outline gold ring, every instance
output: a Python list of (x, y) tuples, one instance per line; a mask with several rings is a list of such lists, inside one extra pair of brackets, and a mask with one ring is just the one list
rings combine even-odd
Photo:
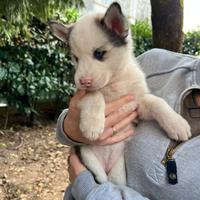
[(113, 134), (114, 136), (117, 132), (116, 128), (114, 127), (112, 127)]

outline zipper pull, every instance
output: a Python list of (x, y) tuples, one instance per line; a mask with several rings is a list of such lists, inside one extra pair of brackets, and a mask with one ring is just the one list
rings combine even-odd
[(170, 184), (174, 185), (178, 183), (177, 170), (176, 162), (174, 158), (173, 159), (174, 149), (172, 148), (168, 148), (167, 151), (166, 156), (164, 160), (162, 162), (165, 166), (166, 168), (168, 180), (169, 184)]
[(166, 164), (167, 175), (169, 184), (170, 184), (174, 185), (178, 183), (177, 172), (177, 168), (175, 159), (170, 159), (172, 160), (168, 160)]

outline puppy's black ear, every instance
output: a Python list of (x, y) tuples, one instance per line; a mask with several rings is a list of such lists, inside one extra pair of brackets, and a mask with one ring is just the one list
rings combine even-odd
[(72, 24), (68, 26), (66, 26), (61, 23), (59, 23), (55, 21), (52, 20), (48, 22), (48, 23), (50, 27), (50, 29), (54, 36), (58, 38), (60, 40), (64, 42), (67, 42), (69, 38), (69, 36), (73, 27), (73, 24)]
[(110, 6), (107, 10), (103, 19), (103, 21), (107, 28), (122, 38), (124, 38), (128, 36), (128, 32), (129, 26), (127, 21), (122, 12), (120, 5), (116, 2), (115, 2), (110, 5)]

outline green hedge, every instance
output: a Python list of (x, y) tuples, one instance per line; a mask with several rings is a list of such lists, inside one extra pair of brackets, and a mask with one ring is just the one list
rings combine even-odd
[(135, 56), (137, 56), (153, 48), (152, 39), (152, 30), (151, 26), (150, 26), (148, 21), (137, 21), (135, 24), (131, 25), (132, 39), (133, 37), (134, 47), (134, 52)]
[(183, 53), (197, 56), (200, 55), (200, 28), (197, 30), (195, 30), (191, 32), (187, 32), (184, 36), (183, 50), (182, 51)]
[[(70, 56), (68, 47), (55, 39), (50, 33), (47, 26), (37, 19), (34, 19), (29, 28), (29, 35), (24, 35), (22, 34), (15, 37), (5, 45), (0, 48), (0, 103), (2, 101), (6, 102), (9, 108), (15, 108), (23, 115), (27, 116), (28, 123), (31, 124), (35, 115), (41, 113), (37, 108), (37, 104), (41, 102), (55, 102), (57, 111), (61, 109), (58, 102), (67, 102), (74, 89), (73, 79), (74, 69)], [(67, 21), (72, 22), (76, 20), (78, 15), (76, 9), (71, 11)]]
[[(152, 29), (148, 21), (138, 21), (133, 25), (131, 26), (133, 41), (134, 39), (134, 48), (135, 46), (134, 52), (136, 56), (137, 56), (143, 53), (148, 50), (152, 49), (153, 48), (152, 33)], [(194, 56), (200, 55), (200, 27), (199, 29), (189, 32), (185, 33), (184, 36), (183, 46), (182, 53), (192, 55), (196, 55)]]
[(69, 55), (64, 52), (60, 47), (58, 42), (54, 41), (51, 36), (44, 36), (36, 30), (31, 40), (27, 41), (19, 41), (14, 44), (16, 45), (8, 45), (0, 48), (0, 58), (1, 62), (0, 79), (0, 97), (7, 100), (6, 101), (9, 106), (17, 108), (20, 112), (29, 116), (34, 113), (39, 112), (35, 109), (35, 105), (39, 102), (49, 100), (47, 101), (65, 100), (70, 95), (71, 95), (74, 89), (73, 84), (73, 65)]

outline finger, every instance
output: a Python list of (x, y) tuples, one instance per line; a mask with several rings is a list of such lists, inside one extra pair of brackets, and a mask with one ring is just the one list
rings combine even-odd
[(117, 132), (120, 131), (124, 128), (129, 124), (135, 120), (137, 118), (138, 114), (137, 112), (134, 112), (132, 113), (127, 117), (114, 126), (114, 127)]
[(123, 105), (135, 99), (134, 98), (132, 95), (125, 95), (127, 96), (123, 96), (120, 98), (107, 104), (106, 103), (105, 114), (106, 116), (113, 112), (113, 111), (117, 110)]
[(115, 111), (109, 115), (108, 116), (106, 119), (105, 126), (105, 128), (110, 127), (116, 124), (122, 120), (135, 111), (136, 111), (137, 107), (137, 104), (134, 102), (130, 102), (124, 105), (119, 109), (116, 111)]
[(138, 113), (136, 112), (132, 112), (134, 113), (129, 114), (126, 118), (119, 122), (119, 123), (113, 125), (115, 126), (112, 127), (111, 125), (110, 128), (105, 129), (104, 133), (100, 136), (99, 141), (102, 140), (104, 140), (109, 137), (113, 135), (113, 128), (114, 127), (114, 128), (116, 131), (116, 132), (120, 131), (124, 128), (128, 126), (129, 124), (135, 120), (138, 115)]
[(70, 165), (70, 161), (71, 157), (71, 155), (72, 157), (75, 152), (74, 148), (70, 148), (70, 149), (67, 161), (68, 162), (68, 166)]
[(70, 156), (75, 154), (75, 149), (74, 148), (70, 148), (69, 154)]
[(79, 157), (76, 155), (75, 150), (76, 149), (72, 148), (70, 149), (69, 160), (69, 165), (73, 165), (77, 163), (80, 163)]
[(73, 106), (77, 106), (78, 102), (85, 96), (86, 92), (85, 90), (78, 90), (71, 99), (70, 103), (72, 107)]
[(79, 99), (83, 97), (86, 93), (86, 91), (84, 90), (77, 90), (77, 91), (74, 96), (75, 98)]
[(101, 145), (109, 145), (117, 143), (127, 139), (128, 138), (134, 135), (134, 130), (133, 128), (129, 128), (125, 131), (123, 131), (117, 134), (102, 141), (100, 141), (96, 144)]

